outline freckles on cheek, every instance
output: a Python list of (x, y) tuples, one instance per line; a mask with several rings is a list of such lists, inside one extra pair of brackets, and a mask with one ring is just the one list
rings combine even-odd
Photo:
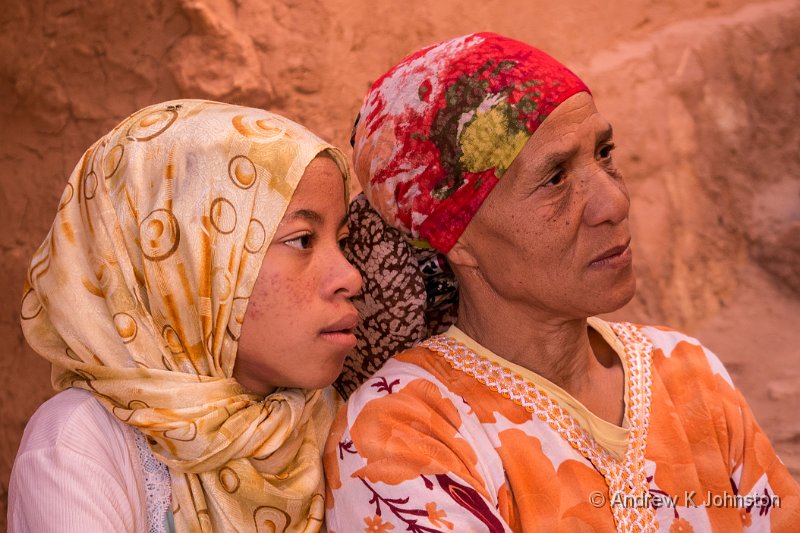
[(278, 274), (274, 274), (269, 277), (265, 286), (265, 292), (264, 299), (273, 303), (276, 307), (275, 312), (286, 311), (310, 303), (312, 299), (314, 285), (312, 280), (305, 276), (297, 277), (291, 277)]
[(564, 238), (564, 222), (560, 219), (555, 220), (549, 220), (529, 233), (531, 241), (535, 243), (535, 248), (534, 252), (541, 257), (549, 256), (555, 260), (562, 257), (569, 252), (570, 246), (570, 242)]
[(246, 313), (245, 320), (260, 320), (264, 316), (265, 312), (263, 301), (256, 293), (253, 293), (248, 304)]
[(267, 316), (274, 316), (280, 309), (276, 309), (274, 303), (281, 300), (282, 296), (278, 292), (282, 286), (276, 282), (278, 276), (272, 275), (265, 279), (260, 279), (253, 291), (248, 305), (247, 314), (251, 319), (259, 320)]
[(287, 288), (287, 300), (293, 305), (298, 307), (295, 308), (300, 308), (305, 305), (311, 303), (313, 292), (313, 283), (308, 281), (302, 282), (297, 281)]

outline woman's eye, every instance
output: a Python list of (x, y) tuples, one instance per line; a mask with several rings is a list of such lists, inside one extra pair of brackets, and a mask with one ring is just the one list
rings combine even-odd
[(565, 178), (565, 172), (563, 171), (559, 171), (555, 174), (547, 181), (544, 184), (545, 187), (551, 187), (559, 185)]
[(602, 159), (606, 159), (610, 157), (611, 157), (611, 152), (615, 149), (615, 145), (613, 144), (607, 144), (603, 146), (602, 146), (598, 152), (599, 158)]
[(338, 240), (338, 245), (341, 251), (345, 250), (349, 240), (349, 235), (345, 235)]
[(312, 241), (313, 234), (305, 234), (289, 240), (285, 241), (284, 240), (284, 244), (294, 248), (304, 250), (310, 248)]

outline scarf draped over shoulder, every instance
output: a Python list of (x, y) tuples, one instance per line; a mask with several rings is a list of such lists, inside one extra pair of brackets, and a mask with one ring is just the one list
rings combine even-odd
[(178, 531), (318, 531), (324, 512), (320, 451), (332, 418), (333, 402), (329, 391), (281, 389), (265, 398), (248, 393), (231, 376), (246, 307), (266, 251), (306, 166), (322, 151), (332, 156), (342, 171), (346, 191), (348, 171), (343, 154), (301, 126), (265, 111), (207, 101), (183, 100), (151, 106), (132, 115), (87, 150), (69, 178), (50, 231), (32, 259), (24, 291), (21, 318), (24, 333), (32, 348), (52, 363), (52, 381), (57, 390), (75, 387), (90, 390), (115, 417), (143, 432), (157, 457), (169, 467), (173, 486), (173, 508)]

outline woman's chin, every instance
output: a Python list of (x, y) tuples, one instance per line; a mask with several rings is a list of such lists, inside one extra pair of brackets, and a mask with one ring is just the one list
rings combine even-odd
[(584, 313), (587, 316), (593, 316), (612, 313), (622, 308), (630, 302), (634, 297), (636, 293), (636, 278), (632, 276), (623, 282), (619, 283), (612, 287), (595, 296), (595, 300)]
[(616, 288), (610, 293), (604, 309), (594, 314), (603, 314), (615, 312), (627, 305), (634, 297), (636, 293), (637, 284), (635, 276), (631, 276), (629, 280), (624, 284)]

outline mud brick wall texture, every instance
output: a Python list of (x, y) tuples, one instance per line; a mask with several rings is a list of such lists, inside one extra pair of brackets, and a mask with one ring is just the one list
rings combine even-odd
[(0, 341), (0, 530), (5, 530), (8, 477), (25, 423), (39, 404), (52, 395), (48, 366), (26, 346), (18, 324), (20, 297), (27, 263), (48, 230), (67, 177), (85, 149), (120, 120), (144, 105), (180, 97), (208, 98), (270, 109), (295, 119), (346, 150), (351, 126), (364, 94), (375, 78), (406, 54), (426, 44), (473, 31), (495, 31), (536, 45), (570, 66), (593, 90), (599, 110), (614, 124), (618, 162), (633, 198), (631, 220), (639, 288), (637, 298), (611, 318), (669, 325), (698, 337), (722, 358), (793, 475), (800, 476), (800, 248), (800, 6), (800, 0), (573, 0), (557, 3), (541, 0), (475, 1), (274, 0), (266, 3), (237, 0), (139, 0), (135, 2), (59, 0), (4, 0), (0, 18)]

